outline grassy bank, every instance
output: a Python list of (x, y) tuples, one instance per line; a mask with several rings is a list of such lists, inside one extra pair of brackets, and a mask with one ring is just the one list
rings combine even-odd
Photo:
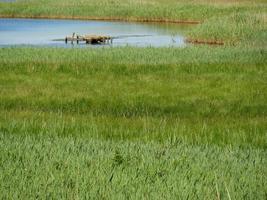
[(204, 20), (216, 16), (224, 16), (235, 12), (242, 11), (258, 12), (266, 9), (264, 0), (249, 1), (233, 1), (226, 3), (222, 0), (212, 1), (201, 1), (169, 0), (165, 1), (161, 0), (139, 1), (127, 0), (124, 1), (120, 0), (103, 0), (99, 1), (89, 0), (77, 0), (79, 1), (63, 0), (56, 1), (48, 0), (44, 0), (40, 1), (36, 0), (17, 0), (19, 1), (8, 3), (1, 3), (1, 15), (37, 17), (40, 16), (77, 17), (89, 17), (117, 18), (126, 20), (137, 19), (160, 19), (164, 20), (168, 19), (179, 20), (197, 20), (195, 21)]

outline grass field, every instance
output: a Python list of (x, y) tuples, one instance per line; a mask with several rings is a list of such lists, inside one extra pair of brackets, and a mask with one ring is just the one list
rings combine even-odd
[(266, 10), (266, 0), (255, 0), (252, 2), (249, 0), (235, 0), (231, 1), (227, 0), (216, 0), (212, 1), (208, 0), (199, 0), (201, 1), (191, 0), (143, 0), (138, 1), (132, 0), (103, 0), (99, 1), (89, 0), (80, 0), (76, 1), (66, 0), (60, 0), (56, 1), (50, 0), (17, 0), (16, 2), (8, 3), (1, 3), (1, 15), (36, 17), (46, 16), (59, 17), (86, 17), (113, 18), (126, 20), (135, 19), (160, 19), (189, 20), (204, 21), (215, 16), (223, 16), (238, 12), (248, 12), (257, 14), (258, 13)]
[(5, 131), (13, 132), (37, 133), (41, 131), (48, 132), (57, 132), (57, 128), (64, 131), (60, 134), (71, 133), (75, 135), (89, 134), (93, 136), (116, 137), (124, 139), (142, 138), (148, 140), (164, 140), (172, 136), (185, 139), (197, 144), (206, 143), (249, 145), (266, 147), (266, 114), (267, 110), (266, 101), (267, 96), (265, 63), (266, 57), (263, 49), (244, 50), (240, 48), (215, 48), (205, 47), (193, 48), (189, 47), (180, 49), (170, 48), (146, 48), (142, 49), (132, 48), (92, 49), (57, 49), (11, 48), (0, 49), (1, 58), (1, 94), (0, 108), (3, 113), (1, 119)]
[(54, 1), (19, 1), (15, 3), (0, 3), (0, 16), (27, 17), (68, 17), (133, 19), (156, 19), (199, 20), (203, 22), (185, 34), (189, 37), (202, 39), (223, 40), (227, 44), (223, 46), (189, 46), (182, 48), (136, 48), (132, 47), (79, 49), (16, 47), (0, 48), (0, 199), (181, 199), (266, 199), (267, 177), (267, 90), (266, 7), (265, 1), (201, 1), (176, 1), (172, 0), (136, 1), (84, 1)]
[(0, 148), (4, 150), (0, 152), (1, 158), (1, 168), (0, 181), (1, 191), (0, 195), (2, 199), (112, 199), (231, 199), (266, 199), (266, 151), (262, 149), (223, 148), (203, 145), (195, 146), (168, 142), (160, 144), (139, 142), (131, 143), (124, 141), (116, 142), (108, 140), (104, 141), (71, 137), (49, 137), (45, 136), (39, 137), (22, 136), (6, 134), (0, 134)]
[[(267, 127), (266, 106), (267, 91), (266, 78), (266, 55), (264, 49), (250, 49), (223, 47), (190, 47), (182, 49), (164, 48), (132, 48), (90, 49), (12, 48), (0, 49), (1, 59), (1, 72), (0, 81), (1, 91), (0, 107), (1, 157), (1, 191), (2, 197), (24, 197), (85, 198), (85, 196), (104, 198), (172, 198), (176, 197), (201, 199), (212, 198), (247, 198), (264, 199), (266, 195), (266, 131)], [(12, 189), (12, 185), (18, 186)]]

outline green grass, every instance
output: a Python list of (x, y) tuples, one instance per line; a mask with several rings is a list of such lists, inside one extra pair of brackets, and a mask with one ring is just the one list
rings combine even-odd
[(188, 46), (184, 48), (132, 48), (134, 47), (69, 49), (53, 48), (24, 48), (20, 47), (0, 48), (0, 199), (150, 199), (266, 199), (267, 177), (266, 163), (267, 129), (266, 1), (230, 1), (225, 0), (207, 1), (158, 0), (150, 1), (93, 0), (73, 1), (66, 0), (54, 1), (19, 1), (15, 3), (0, 3), (0, 16), (19, 17), (49, 17), (116, 18), (130, 20), (170, 19), (179, 20), (200, 20), (204, 22), (185, 33), (188, 37), (209, 40), (222, 40), (226, 42), (224, 47), (196, 46)]
[(171, 137), (194, 144), (216, 144), (223, 145), (228, 144), (245, 146), (266, 147), (266, 114), (267, 110), (266, 101), (267, 97), (266, 78), (266, 53), (264, 49), (223, 48), (203, 47), (195, 48), (189, 47), (180, 49), (168, 48), (119, 48), (89, 49), (10, 48), (0, 49), (1, 59), (0, 94), (1, 130), (11, 133), (25, 134), (42, 132), (63, 135), (69, 134), (83, 136), (133, 140), (138, 139), (163, 141)]
[(133, 143), (125, 141), (119, 142), (75, 138), (71, 137), (50, 137), (16, 136), (8, 134), (0, 134), (0, 159), (0, 167), (1, 171), (0, 178), (0, 199), (115, 199), (236, 199), (266, 199), (266, 163), (266, 151), (249, 148), (244, 149), (236, 148), (222, 148), (214, 146), (193, 146), (169, 141), (162, 144), (137, 142)]
[(9, 3), (1, 3), (1, 14), (13, 15), (40, 16), (54, 16), (52, 15), (61, 16), (81, 16), (112, 17), (119, 17), (124, 19), (139, 18), (151, 19), (155, 18), (168, 19), (194, 19), (199, 20), (214, 15), (214, 11), (221, 11), (228, 13), (235, 8), (229, 7), (222, 9), (218, 6), (212, 5), (204, 5), (191, 1), (190, 3), (186, 3), (183, 1), (179, 1), (179, 3), (172, 1), (168, 1), (164, 2), (160, 1), (136, 1), (128, 0), (124, 1), (120, 0), (104, 0), (97, 2), (92, 0), (78, 1), (63, 0), (57, 1), (47, 0), (39, 1), (35, 0), (27, 1), (20, 1)]
[(226, 4), (222, 1), (218, 0), (213, 3), (209, 3), (212, 1), (197, 1), (193, 0), (189, 1), (185, 0), (151, 0), (145, 1), (123, 0), (102, 0), (97, 2), (93, 0), (80, 0), (76, 1), (66, 0), (60, 0), (56, 1), (48, 0), (20, 0), (10, 3), (1, 3), (1, 14), (4, 15), (20, 16), (20, 15), (33, 17), (44, 16), (56, 16), (75, 17), (79, 16), (84, 17), (115, 17), (123, 19), (170, 19), (193, 20), (205, 20), (208, 18), (215, 16), (223, 16), (234, 12), (243, 11), (257, 12), (266, 10), (265, 0), (257, 0), (252, 3), (249, 1), (234, 1), (231, 3)]
[(231, 14), (224, 17), (216, 18), (216, 17), (209, 20), (198, 26), (189, 33), (190, 37), (196, 38), (200, 38), (212, 40), (223, 40), (226, 44), (231, 45), (246, 45), (246, 48), (250, 48), (251, 46), (255, 46), (260, 47), (258, 46), (266, 47), (267, 43), (266, 44), (267, 33), (266, 35), (267, 30), (266, 21), (266, 16), (262, 13), (261, 15), (257, 12), (253, 13), (253, 12), (238, 12)]

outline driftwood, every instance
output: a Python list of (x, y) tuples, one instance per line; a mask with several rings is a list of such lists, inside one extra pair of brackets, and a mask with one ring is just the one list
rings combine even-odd
[(123, 35), (112, 37), (113, 36), (97, 35), (87, 35), (81, 36), (83, 35), (77, 35), (74, 33), (72, 34), (74, 35), (65, 37), (65, 39), (55, 39), (52, 41), (65, 41), (65, 43), (71, 42), (71, 43), (75, 42), (79, 43), (80, 42), (84, 42), (87, 44), (99, 44), (112, 43), (113, 41), (113, 39), (125, 38), (132, 37), (142, 37), (151, 36), (149, 35)]
[(73, 42), (77, 42), (78, 43), (82, 41), (84, 41), (88, 44), (98, 44), (112, 42), (112, 37), (108, 36), (98, 35), (84, 35), (86, 36), (76, 35), (74, 32), (72, 36), (73, 37), (66, 37), (65, 40), (66, 44), (69, 41), (73, 43)]

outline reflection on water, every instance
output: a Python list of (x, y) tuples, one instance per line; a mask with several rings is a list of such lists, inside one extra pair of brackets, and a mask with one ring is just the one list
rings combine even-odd
[[(55, 39), (65, 38), (66, 35), (70, 35), (75, 32), (81, 35), (90, 34), (115, 36), (128, 35), (150, 35), (145, 37), (128, 37), (116, 39), (109, 45), (116, 46), (124, 46), (126, 45), (143, 47), (144, 46), (152, 46), (156, 47), (167, 46), (183, 46), (185, 45), (183, 36), (181, 34), (187, 27), (179, 25), (173, 24), (142, 23), (124, 22), (89, 21), (75, 20), (64, 20), (30, 19), (0, 19), (0, 46), (21, 45), (38, 45), (53, 46), (72, 47), (72, 45), (57, 41), (51, 41)], [(73, 45), (79, 47), (92, 46), (90, 45), (86, 45), (78, 44), (80, 45)]]

